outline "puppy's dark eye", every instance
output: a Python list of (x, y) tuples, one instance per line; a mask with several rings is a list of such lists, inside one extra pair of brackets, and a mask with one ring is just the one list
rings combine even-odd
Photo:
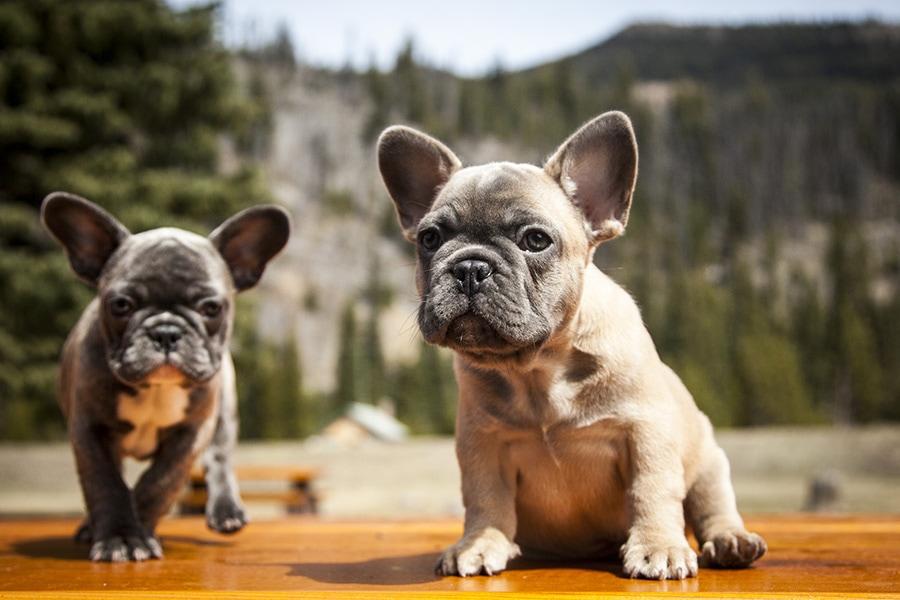
[(203, 316), (210, 319), (218, 317), (221, 313), (223, 307), (221, 302), (214, 300), (206, 300), (200, 304), (199, 311)]
[(441, 235), (437, 229), (432, 228), (422, 231), (419, 235), (419, 242), (423, 249), (430, 252), (434, 251), (441, 245), (442, 241)]
[(135, 310), (135, 303), (129, 298), (125, 296), (116, 296), (109, 301), (109, 311), (112, 316), (120, 318), (130, 315)]
[(524, 235), (520, 243), (520, 247), (524, 250), (531, 252), (540, 252), (546, 249), (551, 245), (552, 241), (549, 235), (542, 231), (537, 229), (530, 229)]

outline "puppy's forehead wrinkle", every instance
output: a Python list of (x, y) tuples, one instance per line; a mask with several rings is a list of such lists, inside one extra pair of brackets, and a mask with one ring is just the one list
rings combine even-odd
[(533, 165), (504, 162), (470, 167), (460, 170), (447, 182), (439, 196), (434, 208), (436, 213), (442, 205), (452, 207), (457, 213), (485, 222), (510, 224), (545, 217), (548, 206), (553, 208), (554, 216), (566, 222), (565, 228), (582, 228), (584, 219), (560, 185), (543, 170)]
[(172, 228), (162, 228), (134, 235), (123, 245), (110, 270), (103, 279), (110, 281), (125, 281), (133, 285), (138, 285), (155, 292), (162, 291), (184, 297), (201, 295), (224, 294), (228, 291), (218, 282), (229, 281), (224, 261), (208, 240), (198, 235)]

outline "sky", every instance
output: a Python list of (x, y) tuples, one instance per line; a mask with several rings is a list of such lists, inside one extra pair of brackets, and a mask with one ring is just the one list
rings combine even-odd
[[(271, 37), (281, 22), (288, 27), (301, 60), (319, 66), (339, 67), (349, 63), (363, 69), (373, 60), (381, 67), (389, 67), (406, 38), (414, 37), (418, 58), (465, 75), (479, 75), (500, 64), (509, 69), (526, 67), (566, 55), (597, 43), (634, 21), (662, 20), (677, 23), (708, 23), (727, 24), (784, 20), (820, 20), (878, 18), (900, 22), (900, 0), (751, 0), (662, 0), (609, 2), (578, 0), (546, 0), (542, 2), (473, 0), (445, 0), (439, 3), (422, 0), (316, 0), (225, 0), (222, 36), (228, 45), (237, 46)], [(206, 0), (168, 0), (175, 8), (206, 3)]]

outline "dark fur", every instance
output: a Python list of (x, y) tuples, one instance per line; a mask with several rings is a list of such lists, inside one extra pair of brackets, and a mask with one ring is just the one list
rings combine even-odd
[[(288, 214), (278, 207), (257, 207), (234, 216), (206, 239), (177, 229), (160, 229), (134, 235), (102, 209), (77, 196), (57, 192), (45, 198), (41, 217), (49, 232), (63, 245), (75, 273), (98, 291), (70, 335), (63, 349), (59, 387), (60, 404), (66, 417), (88, 514), (76, 537), (92, 544), (90, 555), (93, 560), (140, 560), (163, 555), (154, 530), (183, 489), (194, 461), (202, 451), (210, 497), (207, 509), (208, 526), (223, 533), (238, 531), (246, 522), (230, 461), (237, 434), (236, 398), (229, 344), (236, 292), (256, 284), (268, 261), (285, 245), (289, 234)], [(153, 415), (175, 413), (172, 423), (152, 428), (152, 436), (142, 435), (122, 407), (131, 401), (142, 410), (149, 406)], [(120, 474), (124, 455), (152, 461), (131, 491)], [(174, 383), (161, 384), (152, 378), (163, 369), (180, 374)], [(126, 314), (116, 310), (123, 297), (131, 304)], [(162, 342), (160, 331), (175, 332), (170, 342)], [(168, 401), (186, 399), (183, 410)], [(209, 310), (209, 302), (221, 308), (216, 314)], [(166, 393), (150, 394), (152, 388)]]

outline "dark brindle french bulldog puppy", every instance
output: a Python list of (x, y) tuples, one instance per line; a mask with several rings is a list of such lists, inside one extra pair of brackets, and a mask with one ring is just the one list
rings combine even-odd
[(677, 376), (660, 359), (632, 298), (592, 264), (595, 248), (624, 232), (637, 173), (637, 146), (629, 118), (611, 111), (587, 123), (560, 146), (543, 167), (502, 162), (464, 168), (454, 154), (440, 142), (407, 127), (389, 127), (377, 144), (380, 169), (406, 237), (418, 246), (417, 286), (421, 299), (418, 322), (427, 341), (453, 349), (460, 393), (456, 437), (466, 515), (463, 538), (443, 554), (436, 568), (442, 574), (498, 573), (523, 549), (536, 555), (598, 558), (619, 551), (627, 576), (682, 579), (696, 574), (698, 561), (685, 536), (685, 518), (699, 539), (703, 560), (713, 566), (746, 567), (765, 553), (765, 541), (746, 530), (736, 507), (727, 458), (713, 438), (713, 429)]
[[(97, 289), (97, 297), (89, 304), (64, 345), (59, 386), (59, 399), (67, 421), (88, 514), (76, 538), (91, 542), (90, 559), (105, 561), (141, 560), (163, 556), (154, 532), (159, 519), (166, 514), (184, 486), (195, 458), (202, 452), (209, 494), (206, 510), (208, 527), (225, 534), (238, 531), (247, 523), (230, 461), (237, 433), (235, 374), (229, 347), (236, 292), (255, 286), (268, 262), (284, 247), (289, 235), (289, 217), (283, 209), (272, 206), (250, 208), (229, 219), (206, 238), (180, 229), (162, 228), (133, 235), (112, 216), (87, 200), (65, 193), (53, 193), (44, 200), (41, 217), (46, 228), (61, 243), (77, 276)], [(153, 460), (132, 491), (122, 479), (121, 469), (123, 456)]]

